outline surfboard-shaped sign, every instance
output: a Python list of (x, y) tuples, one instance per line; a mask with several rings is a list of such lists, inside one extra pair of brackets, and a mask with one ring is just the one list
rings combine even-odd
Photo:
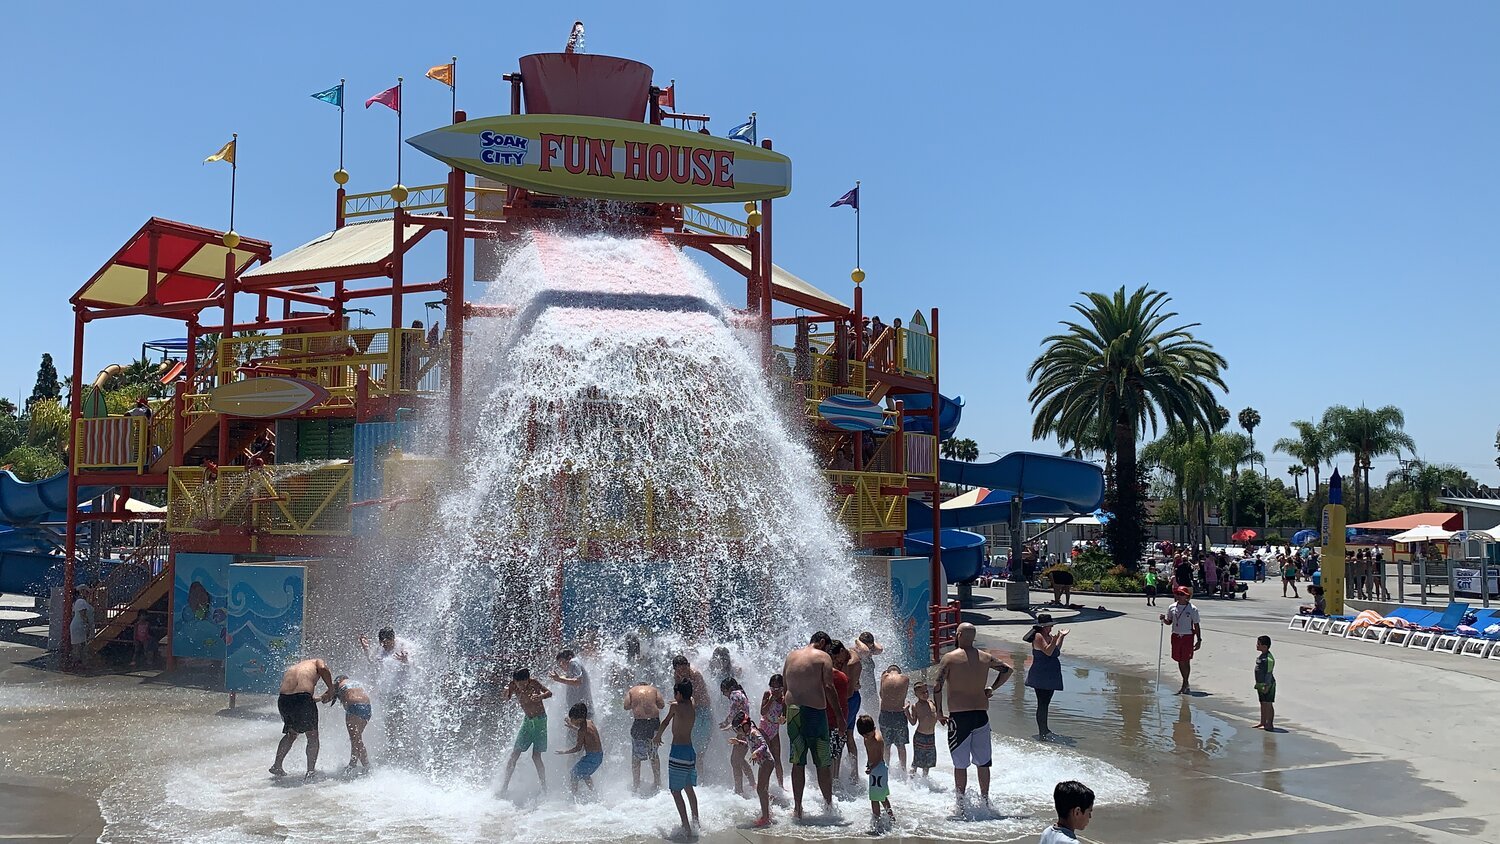
[(329, 398), (329, 392), (318, 384), (302, 379), (280, 376), (266, 376), (232, 382), (216, 388), (209, 393), (209, 407), (219, 413), (235, 416), (254, 418), (269, 418), (289, 416), (321, 404)]
[(831, 425), (842, 430), (860, 432), (872, 431), (884, 425), (884, 412), (880, 406), (861, 396), (849, 394), (837, 394), (824, 399), (818, 406), (820, 416)]
[(791, 185), (791, 160), (783, 154), (751, 144), (654, 124), (576, 115), (538, 114), (489, 117), (447, 126), (410, 138), (407, 142), (424, 153), (477, 176), (548, 194), (646, 202), (682, 202), (705, 203), (766, 199), (787, 196)]

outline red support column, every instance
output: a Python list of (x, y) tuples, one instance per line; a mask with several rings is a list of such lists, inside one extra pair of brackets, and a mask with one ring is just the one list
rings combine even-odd
[[(72, 604), (75, 597), (78, 517), (77, 448), (68, 448), (69, 473), (67, 486), (63, 584), (63, 618), (61, 622), (62, 666), (71, 663), (73, 642), (70, 635)], [(81, 308), (75, 307), (75, 329), (72, 368), (72, 387), (69, 398), (70, 416), (69, 439), (81, 413), (81, 393), (83, 385), (83, 360), (85, 323)]]
[[(448, 236), (447, 311), (449, 345), (448, 385), (449, 403), (448, 438), (449, 454), (457, 457), (461, 448), (464, 369), (464, 333), (466, 285), (465, 249), (466, 245), (466, 217), (464, 208), (466, 195), (466, 174), (456, 168), (450, 171), (447, 188), (448, 213), (453, 222)], [(458, 110), (453, 117), (456, 123), (466, 121), (466, 113)]]
[[(173, 421), (171, 451), (171, 466), (181, 466), (185, 449), (185, 430), (187, 426), (187, 419), (184, 413), (185, 405), (185, 396), (192, 378), (190, 374), (188, 380), (177, 380), (173, 386), (174, 391), (170, 411)], [(191, 351), (193, 341), (189, 340), (189, 347)]]
[[(935, 659), (940, 649), (936, 628), (936, 621), (940, 618), (939, 609), (946, 604), (946, 590), (940, 593), (938, 587), (942, 580), (943, 571), (941, 557), (941, 483), (940, 476), (934, 486), (932, 513), (932, 524), (933, 538), (930, 570), (934, 625), (933, 647)], [(938, 309), (932, 308), (929, 329), (933, 343), (933, 368), (930, 406), (932, 417), (932, 432), (935, 437), (940, 437), (939, 424), (940, 411), (939, 388), (939, 368)]]
[(225, 268), (221, 306), (224, 314), (223, 324), (224, 328), (223, 339), (231, 336), (234, 323), (234, 299), (237, 280), (233, 249), (225, 252)]
[(335, 226), (336, 230), (343, 228), (346, 223), (345, 215), (346, 190), (342, 185), (337, 188), (336, 196)]
[(159, 263), (158, 259), (160, 234), (153, 226), (148, 232), (147, 284), (145, 304), (150, 305), (158, 305), (157, 292), (157, 287), (159, 280)]

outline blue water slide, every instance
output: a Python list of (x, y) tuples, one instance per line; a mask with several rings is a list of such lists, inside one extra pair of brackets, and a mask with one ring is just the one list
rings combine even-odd
[[(61, 584), (61, 555), (55, 553), (58, 541), (56, 533), (43, 526), (46, 522), (62, 522), (66, 519), (68, 477), (66, 471), (35, 482), (20, 481), (11, 471), (0, 471), (0, 592), (45, 596), (48, 587)], [(85, 501), (102, 496), (113, 488), (106, 485), (79, 488), (78, 500)]]
[[(949, 582), (956, 583), (974, 579), (987, 561), (987, 542), (984, 536), (970, 531), (948, 528), (941, 530), (942, 563)], [(932, 552), (932, 530), (908, 532), (905, 537), (906, 553), (917, 556), (930, 556)]]
[[(20, 481), (11, 471), (0, 471), (0, 525), (26, 525), (44, 522), (60, 522), (66, 519), (68, 477), (66, 471), (35, 482)], [(113, 487), (105, 486), (81, 487), (77, 495), (80, 502), (99, 497), (110, 491)]]
[[(950, 582), (959, 582), (976, 577), (983, 560), (971, 561), (974, 556), (982, 557), (983, 550), (973, 551), (975, 533), (960, 529), (1009, 522), (1012, 496), (1021, 495), (1023, 518), (1072, 516), (1092, 513), (1103, 502), (1104, 484), (1102, 469), (1093, 463), (1057, 456), (1015, 451), (995, 461), (980, 463), (939, 460), (939, 479), (946, 483), (991, 489), (984, 502), (970, 507), (941, 509), (941, 543), (944, 567)], [(907, 526), (932, 524), (932, 506), (911, 497), (907, 499)], [(908, 553), (930, 553), (932, 536), (931, 529), (906, 533)], [(950, 534), (954, 543), (955, 564), (948, 563)]]
[[(960, 423), (965, 400), (960, 396), (951, 398), (939, 395), (939, 439), (944, 441), (953, 437)], [(902, 400), (906, 411), (928, 411), (931, 407), (931, 393), (892, 393), (890, 398)], [(904, 430), (915, 433), (932, 434), (932, 418), (924, 413), (916, 415), (905, 415)]]

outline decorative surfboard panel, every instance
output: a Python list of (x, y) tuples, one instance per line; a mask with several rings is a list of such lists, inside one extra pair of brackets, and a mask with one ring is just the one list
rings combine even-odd
[(884, 425), (884, 413), (881, 407), (861, 396), (849, 394), (836, 394), (823, 400), (818, 407), (820, 416), (831, 425), (842, 430), (858, 432), (873, 431)]
[(469, 173), (509, 185), (550, 194), (657, 203), (683, 202), (709, 203), (786, 197), (791, 187), (791, 161), (786, 155), (755, 145), (655, 124), (577, 115), (537, 114), (482, 118), (442, 127), (411, 138), (406, 142), (422, 152)]
[(318, 384), (302, 379), (283, 376), (265, 376), (228, 383), (209, 392), (209, 405), (215, 412), (233, 416), (255, 418), (272, 418), (290, 416), (323, 403), (329, 398), (329, 392)]

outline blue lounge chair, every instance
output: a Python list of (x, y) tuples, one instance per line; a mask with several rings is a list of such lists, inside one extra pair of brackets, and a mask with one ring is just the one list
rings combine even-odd
[(1411, 634), (1407, 647), (1428, 650), (1433, 650), (1437, 643), (1438, 637), (1446, 634), (1454, 635), (1457, 627), (1470, 606), (1467, 602), (1451, 602), (1437, 621)]
[(1390, 614), (1389, 618), (1401, 618), (1413, 626), (1406, 628), (1391, 627), (1384, 630), (1377, 639), (1380, 643), (1398, 647), (1408, 647), (1413, 632), (1432, 625), (1442, 618), (1442, 613), (1432, 610), (1425, 610), (1418, 607), (1401, 607)]

